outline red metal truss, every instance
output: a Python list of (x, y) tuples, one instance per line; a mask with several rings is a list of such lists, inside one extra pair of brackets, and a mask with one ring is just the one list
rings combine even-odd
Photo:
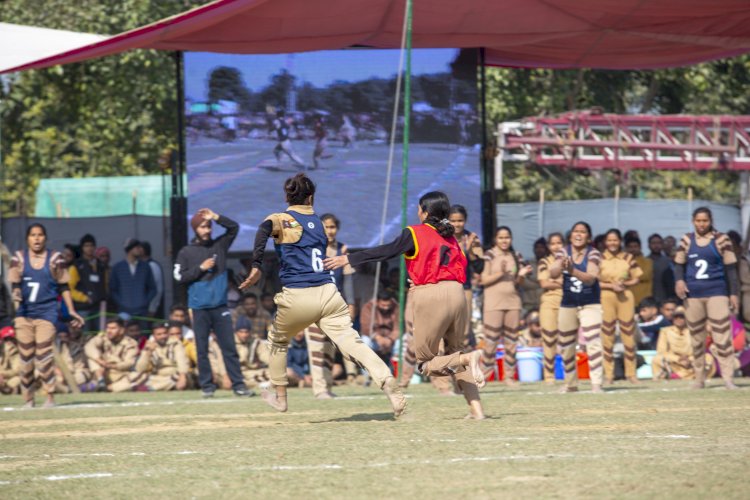
[(517, 122), (500, 123), (498, 134), (501, 161), (522, 161), (545, 165), (593, 169), (750, 170), (750, 116), (633, 115), (604, 114), (592, 111), (566, 113), (552, 117), (530, 117)]

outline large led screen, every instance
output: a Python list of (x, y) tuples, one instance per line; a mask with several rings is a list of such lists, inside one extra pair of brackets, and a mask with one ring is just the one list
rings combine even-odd
[[(205, 206), (240, 222), (242, 230), (232, 249), (236, 251), (251, 250), (257, 226), (268, 214), (286, 209), (282, 186), (285, 179), (303, 170), (317, 183), (316, 213), (332, 212), (341, 219), (340, 239), (352, 248), (377, 245), (386, 184), (388, 151), (399, 58), (398, 50), (352, 50), (276, 55), (231, 55), (207, 53), (185, 53), (186, 128), (189, 214)], [(480, 230), (480, 131), (477, 109), (476, 50), (423, 49), (412, 52), (412, 116), (408, 182), (409, 222), (415, 224), (418, 195), (431, 190), (445, 190), (452, 202), (464, 205), (469, 212), (469, 229)], [(386, 242), (400, 232), (402, 117), (396, 135), (397, 143), (386, 222)]]

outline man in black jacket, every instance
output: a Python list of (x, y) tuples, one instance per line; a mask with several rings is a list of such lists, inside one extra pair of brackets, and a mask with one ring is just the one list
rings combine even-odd
[[(219, 215), (207, 208), (202, 208), (192, 217), (191, 224), (196, 236), (191, 244), (181, 249), (177, 257), (174, 270), (174, 277), (177, 282), (188, 285), (188, 305), (193, 314), (193, 326), (196, 338), (199, 375), (199, 381), (204, 397), (212, 397), (216, 389), (208, 356), (208, 344), (210, 331), (214, 332), (222, 353), (228, 375), (231, 381), (234, 393), (239, 396), (253, 396), (253, 392), (247, 389), (242, 376), (234, 339), (231, 314), (227, 307), (227, 287), (228, 283), (226, 263), (228, 250), (238, 233), (239, 225), (234, 221)], [(215, 239), (212, 238), (212, 221), (227, 229), (225, 234)]]

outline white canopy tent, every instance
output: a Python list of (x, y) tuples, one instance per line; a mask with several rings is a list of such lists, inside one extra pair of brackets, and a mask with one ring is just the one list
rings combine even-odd
[(0, 74), (5, 70), (60, 53), (72, 50), (108, 39), (109, 37), (96, 34), (83, 33), (11, 24), (0, 22)]

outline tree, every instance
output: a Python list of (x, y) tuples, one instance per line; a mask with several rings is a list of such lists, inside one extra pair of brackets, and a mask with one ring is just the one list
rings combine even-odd
[(223, 66), (213, 69), (209, 77), (209, 100), (213, 103), (223, 100), (232, 101), (238, 103), (243, 110), (249, 110), (251, 107), (251, 92), (245, 85), (240, 72), (237, 68)]

